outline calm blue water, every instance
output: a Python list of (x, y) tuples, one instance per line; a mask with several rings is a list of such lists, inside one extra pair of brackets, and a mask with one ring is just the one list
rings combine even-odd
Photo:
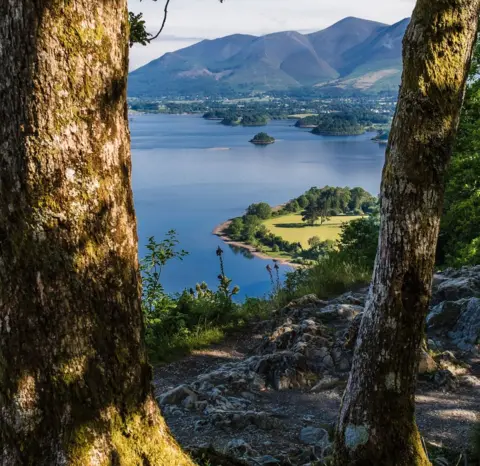
[[(133, 161), (133, 186), (138, 224), (140, 257), (144, 257), (147, 238), (154, 235), (159, 241), (169, 229), (174, 229), (178, 232), (182, 247), (191, 254), (182, 261), (169, 263), (163, 275), (163, 284), (168, 292), (177, 292), (203, 281), (216, 288), (219, 269), (215, 250), (219, 244), (224, 248), (226, 273), (241, 289), (241, 296), (261, 296), (270, 290), (269, 278), (265, 268), (268, 262), (255, 258), (247, 259), (241, 254), (234, 252), (211, 233), (214, 227), (225, 220), (242, 214), (250, 203), (263, 201), (277, 205), (301, 194), (312, 186), (360, 186), (374, 194), (378, 194), (384, 157), (384, 147), (370, 141), (372, 134), (356, 137), (320, 137), (292, 126), (293, 121), (276, 121), (261, 129), (224, 126), (197, 116), (135, 115), (131, 121)], [(259, 130), (265, 130), (278, 140), (274, 145), (260, 147), (248, 142)]]

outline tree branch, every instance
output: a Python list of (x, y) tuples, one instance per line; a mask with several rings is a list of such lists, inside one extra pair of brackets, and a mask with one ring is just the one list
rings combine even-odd
[[(159, 36), (162, 32), (165, 26), (167, 20), (168, 12), (168, 8), (171, 0), (167, 0), (165, 5), (164, 12), (164, 16), (162, 24), (160, 29), (157, 33), (157, 34), (149, 38), (149, 42), (154, 40), (159, 37)], [(223, 4), (224, 0), (219, 0), (221, 4), (222, 2)]]
[(162, 24), (160, 29), (156, 35), (149, 38), (149, 41), (152, 41), (156, 39), (162, 32), (165, 26), (167, 20), (168, 12), (168, 7), (171, 0), (167, 0), (165, 5), (164, 12), (164, 16)]

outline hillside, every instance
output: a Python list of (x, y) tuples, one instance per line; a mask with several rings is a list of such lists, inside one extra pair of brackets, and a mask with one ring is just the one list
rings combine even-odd
[(317, 87), (329, 92), (348, 90), (370, 93), (386, 90), (396, 90), (400, 80), (401, 70), (401, 46), (408, 19), (391, 26), (376, 22), (348, 17), (321, 31), (306, 35), (291, 31), (274, 33), (259, 37), (237, 34), (213, 40), (205, 40), (176, 52), (168, 53), (131, 73), (129, 83), (129, 96), (134, 97), (157, 97), (170, 94), (186, 94), (237, 91), (267, 91), (306, 87)]

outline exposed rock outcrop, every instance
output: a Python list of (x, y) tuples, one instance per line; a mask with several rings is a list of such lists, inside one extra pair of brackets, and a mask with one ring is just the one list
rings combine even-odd
[[(207, 429), (229, 431), (230, 441), (224, 445), (224, 451), (250, 464), (284, 464), (303, 465), (323, 458), (331, 453), (330, 439), (325, 426), (315, 425), (316, 420), (304, 415), (304, 426), (292, 437), (288, 415), (258, 401), (266, 392), (279, 393), (293, 389), (315, 394), (328, 393), (339, 398), (347, 380), (367, 292), (366, 288), (359, 293), (348, 293), (328, 302), (311, 295), (298, 299), (272, 314), (271, 319), (256, 327), (265, 334), (250, 357), (223, 365), (210, 372), (201, 375), (187, 385), (182, 385), (161, 395), (158, 400), (167, 418), (171, 415), (179, 416), (196, 413), (195, 429), (198, 434)], [(450, 391), (463, 388), (479, 389), (480, 380), (471, 373), (468, 362), (470, 356), (478, 355), (480, 324), (480, 266), (437, 274), (434, 281), (432, 307), (427, 319), (428, 342), (420, 354), (419, 372), (423, 382), (433, 390)], [(268, 443), (254, 447), (243, 437), (245, 433), (254, 431), (269, 438), (274, 433), (288, 438), (289, 445), (298, 445), (298, 451), (289, 452), (289, 463), (283, 463), (282, 454), (276, 454)]]

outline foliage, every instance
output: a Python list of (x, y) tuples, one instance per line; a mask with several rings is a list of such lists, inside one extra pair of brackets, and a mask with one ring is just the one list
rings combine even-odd
[(302, 213), (302, 221), (303, 221), (312, 226), (320, 219), (322, 225), (326, 220), (327, 222), (329, 217), (322, 215), (322, 211), (320, 206), (316, 203), (310, 202)]
[[(157, 243), (153, 237), (149, 239), (147, 246), (148, 253), (141, 262), (143, 281), (142, 306), (146, 328), (145, 339), (150, 358), (154, 361), (171, 359), (195, 349), (200, 348), (222, 339), (227, 331), (237, 329), (254, 319), (265, 318), (272, 309), (272, 302), (266, 299), (248, 298), (241, 304), (234, 303), (233, 298), (239, 291), (238, 286), (232, 286), (232, 280), (226, 276), (222, 249), (217, 247), (216, 254), (219, 260), (220, 272), (218, 276), (218, 286), (216, 290), (210, 289), (206, 283), (201, 283), (179, 295), (172, 296), (166, 293), (161, 284), (162, 271), (169, 261), (183, 259), (188, 253), (178, 248), (177, 232), (170, 230), (163, 241)], [(280, 280), (278, 275), (278, 285)]]
[(241, 122), (241, 118), (236, 115), (231, 115), (233, 116), (226, 116), (221, 122), (222, 125), (229, 126), (236, 126), (240, 124)]
[(456, 266), (480, 264), (480, 176), (480, 80), (478, 75), (480, 58), (480, 43), (478, 43), (474, 58), (461, 119), (454, 155), (449, 169), (445, 196), (444, 209), (440, 233), (437, 260), (441, 265)]
[(342, 231), (338, 243), (338, 249), (341, 255), (349, 261), (367, 265), (371, 267), (374, 262), (376, 255), (378, 243), (379, 229), (380, 224), (378, 216), (371, 216), (345, 223), (341, 227)]
[(241, 120), (241, 124), (245, 126), (262, 126), (267, 124), (268, 123), (268, 119), (265, 115), (253, 114), (244, 114)]
[(351, 262), (339, 253), (332, 251), (331, 253), (321, 258), (312, 267), (299, 269), (287, 274), (286, 285), (290, 298), (303, 296), (312, 293), (323, 299), (327, 299), (352, 289), (368, 284), (371, 277), (371, 268), (353, 261)]
[(165, 293), (161, 281), (161, 274), (167, 262), (176, 259), (181, 260), (189, 254), (185, 251), (176, 249), (179, 244), (175, 230), (168, 231), (164, 240), (159, 243), (155, 241), (154, 237), (149, 237), (146, 248), (149, 251), (141, 263), (141, 270), (143, 277), (143, 283), (142, 302), (146, 312), (145, 314), (147, 318), (157, 319), (156, 310), (164, 304), (167, 308), (169, 299)]
[(148, 253), (141, 262), (143, 281), (142, 305), (146, 329), (145, 339), (150, 353), (153, 359), (162, 359), (174, 353), (212, 342), (223, 335), (223, 327), (231, 322), (239, 306), (233, 302), (232, 298), (239, 292), (239, 288), (231, 286), (232, 280), (225, 275), (222, 250), (218, 248), (216, 253), (220, 263), (220, 273), (218, 277), (218, 287), (216, 291), (211, 290), (205, 283), (197, 284), (195, 289), (186, 290), (179, 296), (172, 296), (165, 293), (161, 281), (162, 271), (168, 262), (176, 259), (181, 260), (187, 255), (186, 251), (178, 249), (178, 242), (175, 230), (170, 230), (163, 241), (157, 243), (153, 237), (149, 239), (147, 246)]
[[(291, 200), (281, 209), (273, 212), (270, 206), (264, 202), (250, 205), (243, 217), (239, 217), (232, 220), (226, 232), (231, 239), (244, 242), (256, 247), (263, 252), (282, 252), (293, 260), (303, 263), (316, 260), (328, 254), (332, 247), (332, 239), (336, 240), (337, 230), (330, 228), (328, 232), (327, 241), (318, 240), (315, 244), (302, 245), (299, 241), (289, 241), (270, 231), (263, 222), (273, 217), (276, 222), (272, 225), (277, 228), (276, 219), (280, 216), (301, 210), (301, 205), (305, 207), (302, 213), (302, 220), (313, 227), (319, 219), (322, 225), (330, 221), (330, 216), (351, 215), (352, 211), (358, 215), (377, 212), (378, 200), (362, 188), (334, 187), (326, 186), (322, 188), (313, 187), (296, 199)], [(287, 225), (283, 222), (284, 228), (300, 228), (301, 225)], [(365, 255), (371, 257), (371, 251)], [(371, 243), (366, 242), (367, 246), (371, 247)], [(271, 220), (268, 224), (272, 230)], [(367, 222), (366, 227), (371, 225)]]
[(253, 215), (258, 217), (263, 220), (269, 219), (272, 215), (272, 210), (271, 206), (267, 203), (263, 202), (256, 204), (251, 204), (247, 209), (247, 215)]
[(213, 110), (206, 112), (203, 116), (204, 119), (217, 119), (222, 120), (226, 118), (227, 116), (227, 114), (225, 110), (224, 110), (216, 109), (218, 110)]
[(145, 22), (143, 19), (143, 13), (136, 14), (129, 12), (130, 35), (129, 40), (130, 46), (132, 46), (136, 43), (146, 46), (150, 41), (150, 34), (147, 33), (146, 28)]
[(271, 136), (264, 132), (259, 132), (261, 133), (256, 134), (252, 140), (249, 142), (258, 143), (271, 143), (275, 141), (275, 139)]
[[(362, 188), (358, 187), (353, 188), (345, 187), (344, 188), (326, 186), (322, 188), (313, 187), (297, 198), (290, 201), (279, 213), (297, 212), (301, 209), (307, 210), (308, 209), (316, 210), (319, 218), (322, 210), (326, 213), (327, 216), (343, 214), (350, 215), (354, 214), (359, 215), (374, 213), (378, 207), (378, 199)], [(311, 213), (307, 218), (311, 222)]]
[(390, 135), (390, 130), (379, 130), (374, 138), (371, 139), (374, 141), (383, 143), (387, 143)]
[(334, 246), (331, 242), (322, 242), (316, 237), (311, 238), (311, 248), (301, 254), (306, 258), (314, 261), (313, 266), (309, 268), (295, 270), (287, 275), (285, 286), (285, 290), (290, 298), (301, 296), (313, 293), (322, 298), (329, 298), (353, 288), (365, 285), (370, 281), (377, 249), (379, 229), (379, 216), (373, 216), (351, 221), (342, 225), (340, 238)]
[[(313, 187), (303, 195), (295, 201), (300, 205), (300, 200), (306, 207), (302, 213), (304, 221), (313, 226), (320, 218), (321, 225), (328, 220), (330, 216), (345, 214), (355, 214), (360, 215), (373, 212), (377, 203), (376, 199), (362, 188), (343, 188), (326, 186), (320, 189)], [(291, 201), (287, 207), (289, 211), (294, 201)]]
[(333, 123), (343, 125), (355, 125), (367, 127), (377, 124), (388, 124), (390, 121), (390, 112), (374, 112), (364, 107), (359, 107), (355, 108), (350, 108), (346, 111), (331, 113), (332, 112), (308, 116), (297, 121), (296, 126), (300, 127), (305, 126), (317, 126), (324, 127)]

